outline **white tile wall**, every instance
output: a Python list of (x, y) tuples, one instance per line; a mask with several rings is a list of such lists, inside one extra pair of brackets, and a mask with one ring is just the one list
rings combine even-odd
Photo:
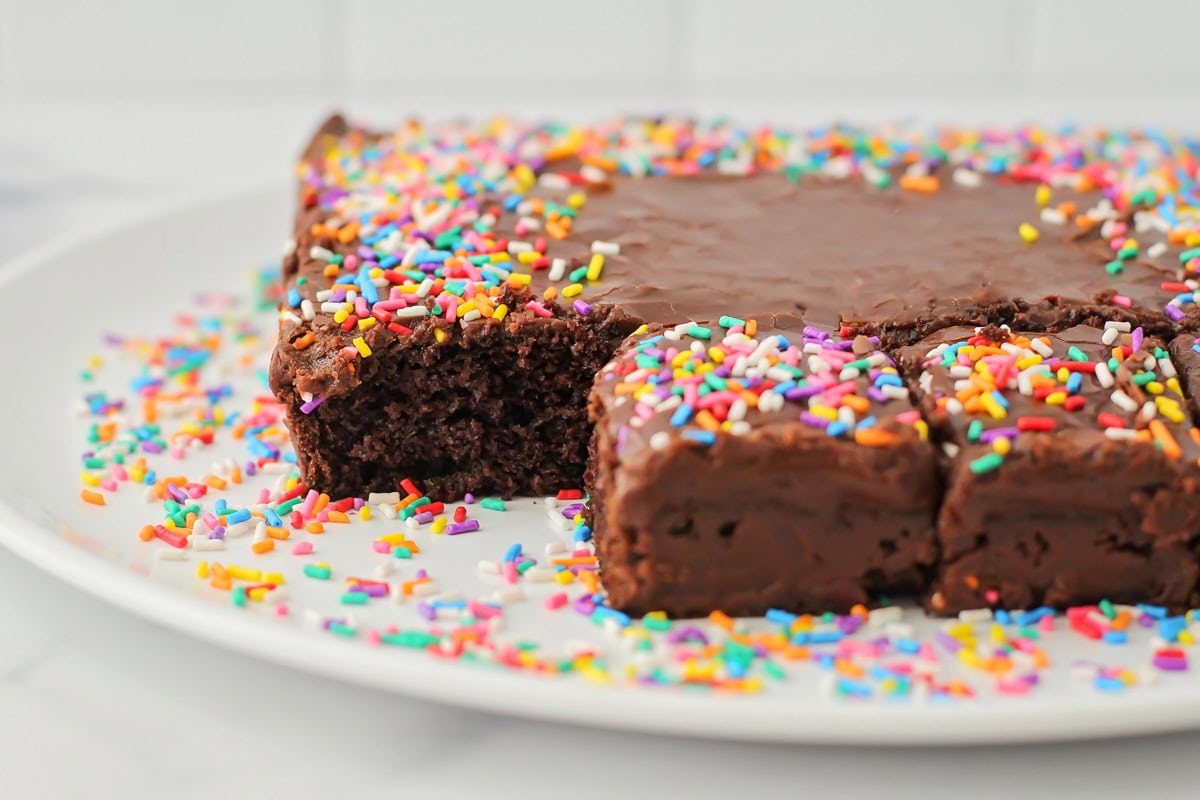
[(582, 103), (602, 114), (615, 108), (715, 106), (736, 109), (747, 99), (829, 115), (857, 106), (890, 113), (936, 99), (935, 112), (957, 118), (990, 118), (993, 106), (1040, 115), (1075, 113), (1079, 94), (1120, 90), (1120, 103), (1170, 114), (1185, 108), (1178, 99), (1193, 96), (1194, 33), (1200, 29), (1200, 0), (933, 0), (362, 0), (0, 0), (0, 98), (88, 97), (180, 102), (194, 96), (256, 102), (263, 98), (319, 96), (316, 103), (387, 108), (477, 108), (481, 96), (496, 110), (536, 98), (538, 108), (578, 110)]

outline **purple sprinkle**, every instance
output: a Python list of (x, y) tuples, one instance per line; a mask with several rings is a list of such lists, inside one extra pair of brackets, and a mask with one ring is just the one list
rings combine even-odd
[(162, 446), (155, 442), (151, 441), (144, 441), (142, 444), (142, 449), (146, 452), (157, 454), (161, 453), (163, 450)]
[(984, 443), (990, 444), (995, 440), (999, 438), (1013, 439), (1017, 437), (1019, 432), (1018, 428), (1014, 427), (1005, 427), (982, 431), (980, 435), (980, 441)]
[(254, 476), (257, 472), (257, 465), (252, 461), (246, 463), (244, 471), (248, 476)]
[(212, 530), (209, 535), (209, 539), (223, 539), (225, 534), (225, 526), (218, 526)]
[(436, 620), (436, 612), (432, 605), (426, 602), (419, 602), (417, 608), (417, 615), (424, 619), (431, 622)]
[(324, 397), (318, 396), (314, 396), (312, 399), (304, 403), (300, 407), (301, 413), (310, 414), (324, 401)]
[(698, 628), (694, 626), (683, 626), (675, 628), (668, 633), (667, 638), (668, 643), (673, 644), (677, 644), (689, 641), (694, 641), (706, 646), (709, 642), (708, 637)]
[(476, 500), (475, 496), (472, 493), (468, 492), (464, 494), (463, 501), (464, 503), (469, 505), (474, 503)]
[(803, 399), (817, 395), (823, 391), (822, 387), (809, 385), (804, 386), (798, 386), (788, 390), (784, 395), (787, 400), (796, 400)]
[(1186, 671), (1188, 667), (1186, 656), (1182, 658), (1162, 655), (1155, 655), (1151, 663), (1157, 668), (1164, 671)]
[(435, 515), (431, 512), (422, 512), (415, 515), (415, 519), (418, 524), (425, 524), (433, 521)]
[(1131, 345), (1134, 352), (1137, 352), (1141, 350), (1144, 342), (1144, 334), (1143, 329), (1139, 326), (1133, 330), (1131, 337)]
[(418, 570), (417, 575), (416, 574), (417, 579), (423, 579), (428, 577), (427, 570), (423, 569)]
[(873, 385), (867, 388), (867, 396), (873, 401), (880, 404), (886, 404), (890, 398), (879, 388)]
[(801, 415), (801, 421), (813, 427), (826, 428), (830, 421), (804, 410)]
[(803, 337), (807, 339), (814, 339), (818, 341), (822, 341), (830, 338), (830, 334), (816, 327), (809, 325), (805, 325), (802, 331)]
[(445, 533), (449, 535), (455, 535), (479, 530), (481, 524), (476, 520), (467, 520), (461, 523), (452, 523), (446, 526)]
[(949, 651), (956, 654), (964, 645), (959, 641), (945, 632), (939, 630), (935, 636), (936, 641)]
[(580, 614), (589, 615), (594, 611), (596, 604), (590, 595), (585, 594), (580, 596), (572, 603), (572, 607)]
[(588, 304), (581, 300), (575, 300), (573, 304), (575, 311), (581, 315), (587, 315), (591, 313), (591, 308)]
[(1175, 321), (1182, 320), (1186, 316), (1184, 312), (1174, 305), (1167, 305), (1164, 309), (1165, 314)]

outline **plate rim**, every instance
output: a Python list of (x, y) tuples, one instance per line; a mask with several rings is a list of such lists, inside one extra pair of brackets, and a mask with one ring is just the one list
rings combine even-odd
[[(986, 713), (972, 703), (944, 706), (878, 703), (814, 706), (784, 722), (767, 698), (720, 696), (701, 706), (694, 695), (621, 686), (599, 687), (509, 671), (490, 671), (459, 663), (448, 663), (423, 654), (359, 647), (351, 658), (340, 648), (354, 646), (277, 625), (257, 615), (224, 613), (185, 594), (149, 580), (128, 580), (130, 573), (107, 560), (68, 543), (0, 495), (0, 543), (21, 558), (58, 579), (142, 619), (245, 655), (322, 677), (476, 711), (596, 728), (702, 739), (859, 746), (925, 746), (1007, 744), (1094, 739), (1181, 731), (1200, 727), (1200, 694), (1187, 703), (1166, 693), (1113, 699), (1123, 704), (1118, 710), (1094, 703), (1051, 716), (1044, 708), (1034, 713), (1017, 698), (987, 705)], [(212, 206), (283, 191), (282, 183), (257, 181), (205, 191), (187, 199), (120, 214), (58, 235), (0, 263), (0, 289), (49, 260), (59, 258), (98, 239), (136, 230), (158, 219), (198, 212)], [(898, 713), (904, 722), (889, 722)]]

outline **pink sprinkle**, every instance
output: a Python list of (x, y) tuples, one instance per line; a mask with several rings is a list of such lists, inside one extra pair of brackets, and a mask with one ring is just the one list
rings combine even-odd
[(1128, 296), (1120, 295), (1113, 295), (1112, 300), (1113, 304), (1127, 308), (1132, 306), (1132, 301)]
[(128, 480), (128, 472), (122, 465), (114, 464), (111, 471), (113, 476), (116, 480), (123, 481)]
[(549, 610), (556, 610), (565, 606), (568, 602), (568, 596), (564, 591), (550, 596), (545, 599), (544, 604), (545, 608)]
[(184, 449), (181, 447), (172, 447), (168, 452), (170, 457), (175, 459), (180, 460), (184, 459), (186, 454)]
[(280, 603), (276, 607), (275, 612), (277, 616), (287, 616), (289, 613), (289, 608), (287, 604)]
[(936, 652), (932, 644), (928, 642), (921, 644), (918, 651), (918, 656), (919, 660), (927, 662), (936, 662), (937, 658)]
[(117, 490), (117, 482), (112, 479), (105, 479), (100, 482), (100, 486), (104, 489), (111, 492)]
[(372, 543), (372, 549), (377, 553), (381, 553), (385, 554), (390, 552), (392, 547), (388, 542), (377, 540)]
[(306, 541), (304, 542), (299, 542), (294, 545), (291, 551), (293, 555), (302, 555), (311, 554), (314, 548), (312, 543)]
[(270, 502), (271, 494), (270, 489), (264, 488), (259, 491), (257, 502), (259, 504), (266, 504)]
[(367, 629), (365, 636), (365, 640), (367, 644), (373, 646), (380, 645), (382, 641), (380, 633), (374, 629)]
[(1055, 621), (1053, 616), (1047, 615), (1041, 618), (1038, 625), (1041, 632), (1053, 632), (1055, 627)]
[(518, 579), (518, 573), (515, 561), (505, 561), (502, 567), (505, 580), (511, 584), (515, 584)]

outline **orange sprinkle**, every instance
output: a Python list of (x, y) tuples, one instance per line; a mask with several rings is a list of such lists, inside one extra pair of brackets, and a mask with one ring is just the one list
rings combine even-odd
[(226, 488), (228, 484), (225, 480), (215, 475), (211, 474), (205, 477), (204, 481), (206, 485), (213, 489), (222, 490)]
[(252, 551), (258, 554), (263, 554), (272, 551), (275, 547), (274, 539), (269, 538), (253, 543), (251, 546)]
[(328, 512), (328, 521), (334, 523), (349, 523), (349, 517), (343, 512), (333, 510)]
[(81, 497), (85, 502), (96, 505), (106, 505), (106, 501), (104, 495), (98, 492), (87, 489), (83, 489), (81, 492)]
[(275, 540), (287, 540), (290, 536), (290, 532), (288, 529), (280, 527), (267, 526), (265, 530), (267, 536)]
[(899, 181), (899, 185), (906, 190), (924, 193), (935, 193), (939, 191), (940, 187), (940, 180), (935, 176), (903, 175)]
[(733, 627), (733, 620), (722, 611), (716, 610), (709, 614), (708, 620), (713, 624), (728, 631), (732, 631)]
[(308, 533), (315, 534), (320, 534), (324, 533), (324, 528), (321, 522), (315, 521), (311, 521), (306, 524), (305, 529)]
[(1155, 440), (1160, 444), (1165, 455), (1172, 460), (1178, 460), (1183, 455), (1180, 446), (1161, 420), (1156, 418), (1150, 421), (1148, 427)]
[(154, 529), (153, 525), (146, 525), (138, 532), (138, 537), (143, 541), (149, 541), (154, 538)]
[(313, 331), (308, 331), (293, 343), (293, 349), (300, 351), (305, 349), (311, 345), (315, 339), (315, 335)]

